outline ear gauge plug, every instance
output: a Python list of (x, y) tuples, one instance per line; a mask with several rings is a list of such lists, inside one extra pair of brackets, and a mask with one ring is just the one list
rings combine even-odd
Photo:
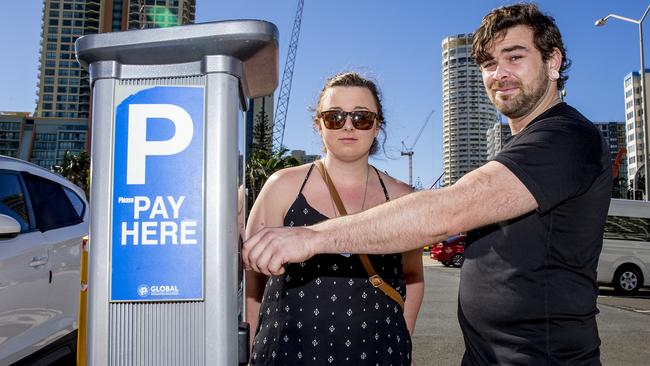
[(552, 69), (550, 73), (550, 79), (553, 81), (555, 81), (559, 79), (560, 77), (558, 70)]

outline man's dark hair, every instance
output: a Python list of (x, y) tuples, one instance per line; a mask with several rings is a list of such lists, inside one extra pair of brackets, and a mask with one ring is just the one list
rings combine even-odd
[(550, 58), (556, 47), (562, 54), (562, 63), (559, 72), (560, 76), (557, 82), (558, 89), (562, 90), (568, 77), (565, 73), (572, 62), (567, 57), (560, 32), (555, 22), (554, 18), (541, 12), (535, 4), (523, 3), (494, 9), (484, 17), (479, 27), (473, 34), (472, 56), (479, 65), (493, 58), (486, 50), (491, 47), (494, 41), (500, 37), (504, 37), (508, 29), (520, 25), (528, 26), (533, 32), (534, 45), (541, 54), (544, 63)]

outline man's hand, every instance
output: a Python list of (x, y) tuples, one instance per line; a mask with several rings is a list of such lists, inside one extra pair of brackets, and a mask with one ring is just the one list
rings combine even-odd
[(302, 262), (312, 257), (316, 252), (314, 248), (319, 239), (319, 233), (307, 228), (295, 228), (279, 227), (277, 228), (265, 228), (259, 231), (245, 242), (243, 247), (242, 254), (243, 260), (246, 267), (266, 275), (280, 275), (284, 273), (284, 269), (283, 265), (287, 263), (297, 263)]

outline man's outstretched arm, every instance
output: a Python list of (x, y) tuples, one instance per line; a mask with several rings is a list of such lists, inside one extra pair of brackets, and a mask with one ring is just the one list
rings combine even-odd
[(490, 162), (467, 174), (455, 184), (447, 188), (413, 193), (357, 214), (334, 219), (306, 228), (265, 228), (254, 235), (244, 244), (243, 257), (246, 265), (256, 271), (270, 275), (283, 274), (283, 264), (301, 262), (316, 254), (325, 253), (365, 253), (369, 254), (406, 252), (427, 243), (439, 241), (457, 233), (520, 216), (537, 208), (538, 204), (523, 183), (503, 165), (497, 162)]

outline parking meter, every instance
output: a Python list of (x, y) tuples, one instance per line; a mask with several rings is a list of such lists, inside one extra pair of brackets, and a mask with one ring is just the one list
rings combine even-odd
[(238, 194), (242, 165), (238, 133), (248, 98), (272, 94), (277, 85), (277, 28), (269, 22), (247, 20), (207, 23), (175, 27), (90, 35), (78, 39), (75, 46), (79, 63), (88, 70), (92, 88), (91, 212), (88, 299), (87, 365), (234, 365), (243, 361), (238, 358), (238, 274), (240, 241), (237, 223)]

